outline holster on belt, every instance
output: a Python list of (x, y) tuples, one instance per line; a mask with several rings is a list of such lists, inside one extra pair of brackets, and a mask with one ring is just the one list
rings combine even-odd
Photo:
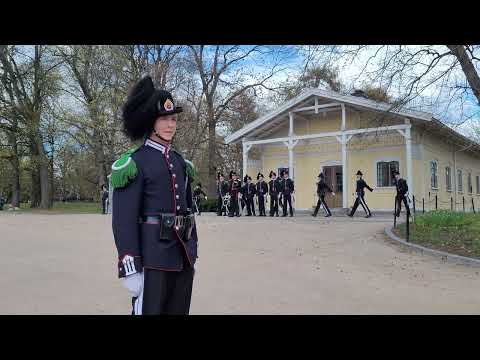
[(180, 237), (182, 241), (186, 242), (190, 240), (193, 228), (195, 224), (195, 219), (193, 214), (183, 216), (181, 215), (176, 215), (172, 213), (164, 213), (158, 216), (148, 216), (143, 219), (143, 222), (147, 222), (158, 221), (160, 228), (160, 239), (175, 239), (176, 237), (175, 232), (177, 232)]

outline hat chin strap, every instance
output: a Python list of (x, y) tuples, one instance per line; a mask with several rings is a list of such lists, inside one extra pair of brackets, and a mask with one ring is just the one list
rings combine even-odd
[(160, 139), (169, 145), (170, 145), (172, 141), (167, 140), (160, 135), (154, 128), (153, 130), (154, 134)]

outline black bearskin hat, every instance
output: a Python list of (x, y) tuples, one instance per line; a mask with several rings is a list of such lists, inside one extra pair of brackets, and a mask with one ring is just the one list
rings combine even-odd
[(271, 177), (276, 176), (276, 174), (272, 169), (269, 174), (269, 178), (273, 178)]
[(229, 175), (229, 179), (232, 179), (233, 177), (233, 175), (237, 175), (237, 173), (233, 170), (231, 171), (230, 171)]
[(281, 178), (282, 177), (286, 174), (290, 174), (289, 173), (288, 169), (284, 169), (286, 170), (282, 170), (280, 174)]
[(392, 173), (393, 176), (400, 175), (399, 171), (398, 170), (394, 170)]
[(264, 178), (263, 174), (259, 172), (257, 175), (257, 179), (258, 181), (260, 177)]
[(199, 182), (198, 184), (197, 182), (197, 186), (201, 188), (202, 186), (203, 185)]
[(318, 176), (320, 178), (324, 178), (325, 174), (324, 176), (323, 172), (320, 172)]
[(249, 175), (245, 175), (244, 179), (244, 183), (247, 183), (247, 180), (251, 180), (251, 177)]
[(356, 174), (357, 175), (363, 176), (362, 172), (359, 170), (358, 170)]
[(224, 176), (223, 173), (219, 171), (218, 173), (217, 171), (217, 180), (219, 180), (219, 178)]
[(179, 113), (183, 111), (182, 107), (176, 106), (171, 95), (168, 91), (155, 89), (153, 82), (150, 76), (146, 76), (137, 82), (132, 88), (122, 109), (123, 131), (131, 140), (137, 140), (141, 138), (152, 131), (155, 121), (159, 116)]

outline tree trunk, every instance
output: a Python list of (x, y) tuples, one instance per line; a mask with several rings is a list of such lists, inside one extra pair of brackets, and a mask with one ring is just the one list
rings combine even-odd
[(480, 105), (480, 77), (474, 65), (468, 55), (464, 46), (462, 45), (447, 45), (447, 46), (457, 59), (461, 66), (467, 80), (471, 88), (473, 93), (477, 99), (477, 100)]
[(40, 201), (40, 208), (45, 209), (51, 208), (52, 204), (50, 200), (50, 193), (49, 170), (49, 162), (44, 150), (43, 143), (40, 136), (35, 139), (35, 143), (37, 150), (37, 162), (39, 178), (40, 186), (40, 192), (41, 196)]
[(213, 198), (215, 197), (216, 189), (215, 190), (216, 162), (216, 122), (214, 117), (213, 106), (208, 110), (208, 167), (207, 190), (207, 194)]
[(30, 199), (31, 203), (30, 207), (33, 208), (38, 208), (40, 205), (41, 192), (40, 187), (39, 172), (39, 168), (36, 163), (37, 161), (36, 156), (32, 156), (31, 173), (31, 180)]

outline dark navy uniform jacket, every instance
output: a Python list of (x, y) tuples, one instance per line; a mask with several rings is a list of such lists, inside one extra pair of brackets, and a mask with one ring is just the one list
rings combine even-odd
[(395, 178), (395, 184), (397, 192), (397, 196), (405, 196), (408, 191), (408, 187), (407, 183), (405, 179), (399, 178), (401, 179), (396, 180)]
[(287, 195), (292, 193), (294, 190), (294, 185), (293, 181), (289, 178), (285, 179), (282, 179), (281, 183), (280, 184), (281, 187), (280, 190), (282, 193)]
[(268, 194), (268, 186), (266, 182), (264, 181), (260, 182), (259, 180), (256, 185), (256, 189), (257, 195), (262, 197)]
[(229, 183), (225, 180), (222, 182), (217, 181), (217, 195), (218, 197), (222, 197), (229, 193)]
[(246, 198), (253, 199), (253, 198), (256, 193), (256, 187), (254, 184), (250, 183), (247, 183), (241, 188), (242, 196)]
[(269, 192), (270, 196), (277, 196), (279, 192), (280, 188), (279, 184), (278, 179), (274, 180), (270, 180), (269, 183)]
[(139, 224), (139, 217), (167, 213), (179, 215), (186, 215), (192, 209), (192, 197), (191, 186), (186, 174), (186, 164), (182, 156), (174, 150), (147, 138), (144, 144), (130, 157), (135, 161), (138, 171), (136, 178), (127, 187), (115, 189), (113, 193), (113, 203), (112, 224), (115, 241), (119, 257), (119, 277), (125, 276), (125, 269), (121, 259), (127, 255), (134, 257), (136, 271), (141, 271), (142, 267), (153, 269), (171, 271), (181, 271), (188, 263), (193, 267), (197, 257), (197, 236), (196, 225), (193, 229), (191, 239), (185, 242), (181, 239), (176, 230), (174, 239), (160, 239), (160, 224), (146, 223)]
[(367, 188), (371, 193), (373, 190), (373, 189), (367, 185), (367, 183), (362, 179), (358, 179), (356, 183), (356, 193), (363, 196), (365, 194), (364, 189)]
[(327, 192), (331, 193), (332, 191), (332, 190), (328, 184), (323, 180), (320, 180), (317, 185), (317, 194), (320, 196), (324, 196)]

